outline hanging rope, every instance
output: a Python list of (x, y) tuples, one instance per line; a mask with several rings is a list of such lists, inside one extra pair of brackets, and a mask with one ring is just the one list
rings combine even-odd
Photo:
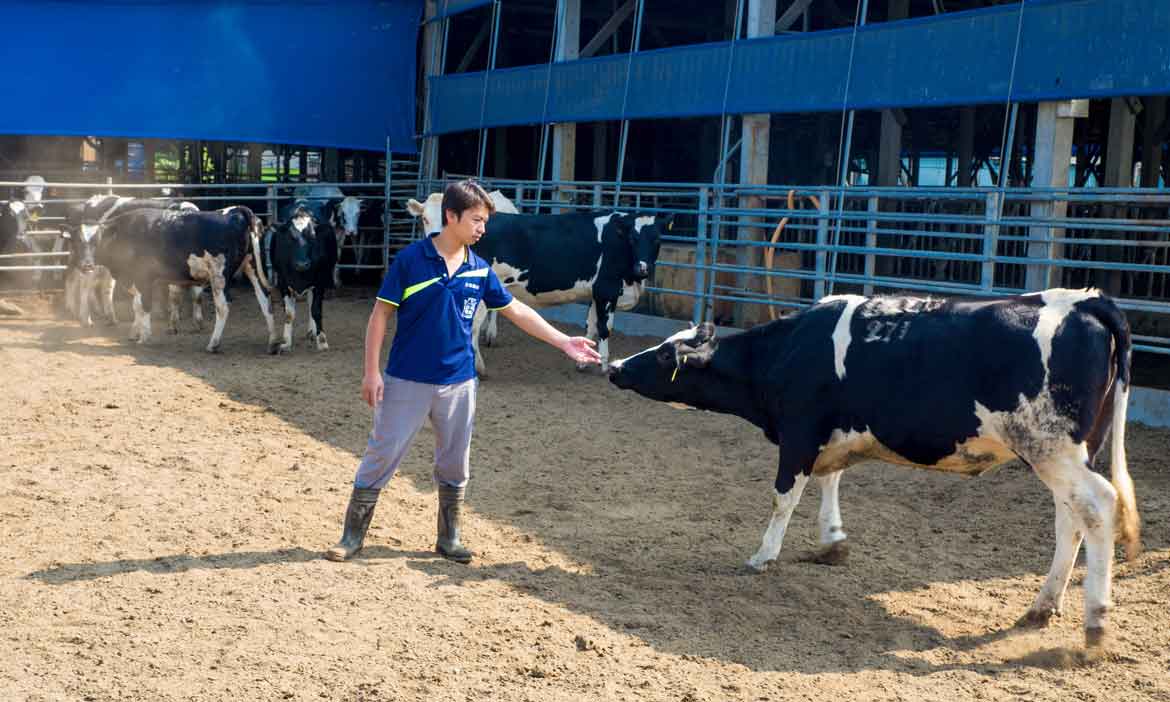
[[(775, 246), (778, 242), (785, 226), (789, 223), (790, 216), (784, 216), (774, 230), (770, 240), (770, 246), (764, 250), (765, 264), (769, 275), (765, 275), (765, 280), (767, 295), (769, 302), (768, 306), (769, 316), (771, 320), (777, 319), (775, 307), (772, 303), (773, 293), (773, 283), (771, 274), (775, 252)], [(789, 190), (787, 196), (787, 209), (791, 211), (795, 210), (795, 190)], [(805, 197), (818, 211), (820, 208), (820, 202), (818, 198), (812, 195), (806, 195)]]

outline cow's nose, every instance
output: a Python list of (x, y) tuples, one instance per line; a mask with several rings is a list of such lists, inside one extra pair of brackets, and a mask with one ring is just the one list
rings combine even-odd
[(611, 382), (616, 382), (617, 377), (620, 373), (621, 369), (620, 365), (611, 364), (608, 369), (607, 373), (609, 378)]
[(648, 265), (644, 262), (639, 262), (636, 267), (636, 272), (639, 277), (644, 278), (648, 277), (649, 273), (649, 269)]
[(85, 273), (89, 273), (93, 271), (95, 266), (91, 263), (84, 263), (80, 265), (80, 270)]

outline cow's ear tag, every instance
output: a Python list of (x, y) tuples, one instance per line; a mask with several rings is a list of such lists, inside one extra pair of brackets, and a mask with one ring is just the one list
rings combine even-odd
[(677, 365), (672, 374), (671, 380), (672, 384), (675, 380), (677, 376), (679, 369)]
[(673, 227), (673, 219), (672, 221), (668, 223), (668, 228), (667, 226), (668, 231), (671, 231)]

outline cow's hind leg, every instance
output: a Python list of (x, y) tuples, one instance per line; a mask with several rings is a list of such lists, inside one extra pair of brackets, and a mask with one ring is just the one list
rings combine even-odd
[(229, 313), (229, 305), (226, 292), (227, 282), (224, 274), (225, 266), (225, 258), (222, 254), (214, 257), (205, 257), (210, 274), (210, 286), (215, 309), (215, 319), (213, 331), (207, 347), (207, 352), (216, 353), (220, 351), (223, 333)]
[(323, 351), (329, 348), (326, 335), (323, 329), (323, 302), (324, 294), (315, 294), (315, 289), (310, 289), (307, 293), (307, 301), (310, 308), (310, 316), (308, 324), (308, 336), (309, 340), (315, 343), (318, 350)]
[(98, 274), (98, 280), (96, 284), (101, 305), (104, 309), (103, 313), (107, 320), (107, 324), (111, 326), (116, 325), (118, 321), (114, 298), (114, 294), (116, 286), (116, 282), (108, 271)]
[(839, 498), (839, 486), (842, 470), (830, 473), (816, 476), (821, 492), (821, 502), (818, 518), (822, 550), (813, 558), (814, 562), (831, 565), (843, 564), (848, 557), (848, 547), (840, 513)]
[[(1048, 577), (1025, 619), (1044, 619), (1044, 612), (1058, 610), (1075, 556), (1079, 532), (1083, 535), (1085, 547), (1084, 608), (1086, 647), (1090, 653), (1099, 653), (1105, 645), (1107, 615), (1111, 605), (1111, 584), (1117, 492), (1108, 480), (1091, 470), (1088, 464), (1088, 452), (1083, 444), (1070, 451), (1047, 460), (1031, 463), (1038, 475), (1052, 491), (1058, 505), (1056, 554)], [(1061, 506), (1066, 512), (1063, 522), (1060, 516)]]
[(137, 284), (131, 287), (130, 292), (132, 296), (132, 309), (134, 318), (130, 330), (129, 338), (141, 344), (146, 342), (150, 335), (150, 315), (148, 306), (144, 305), (143, 295)]
[(204, 327), (204, 321), (202, 300), (203, 286), (194, 286), (190, 288), (190, 299), (192, 307), (192, 323), (194, 331), (201, 332)]
[(268, 350), (270, 354), (276, 354), (279, 349), (279, 341), (277, 336), (271, 302), (267, 291), (261, 284), (252, 263), (251, 259), (246, 259), (242, 267), (246, 277), (250, 280), (262, 314), (266, 322), (268, 333)]
[(1054, 557), (1047, 577), (1033, 604), (1017, 624), (1024, 626), (1046, 626), (1052, 616), (1060, 616), (1063, 612), (1063, 599), (1083, 537), (1082, 533), (1077, 526), (1077, 522), (1068, 505), (1054, 491), (1055, 520), (1055, 537), (1056, 543)]
[(747, 562), (747, 566), (757, 572), (764, 572), (770, 563), (777, 558), (781, 549), (787, 526), (793, 512), (799, 501), (808, 479), (807, 475), (798, 472), (786, 487), (782, 485), (779, 477), (773, 498), (773, 510), (769, 525), (766, 530), (760, 548)]

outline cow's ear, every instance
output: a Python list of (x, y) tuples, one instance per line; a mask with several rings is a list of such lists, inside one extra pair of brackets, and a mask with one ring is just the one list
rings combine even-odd
[(657, 220), (658, 224), (666, 231), (671, 231), (673, 227), (675, 214), (674, 213), (670, 213), (664, 216), (660, 216)]
[(697, 327), (696, 340), (702, 342), (713, 341), (716, 336), (716, 326), (711, 322), (704, 322)]
[(674, 345), (669, 343), (660, 345), (655, 354), (658, 363), (661, 367), (670, 368), (675, 368), (679, 364), (678, 355), (678, 351)]
[(676, 341), (676, 351), (677, 363), (678, 367), (699, 368), (704, 368), (708, 366), (718, 346), (718, 341), (712, 338), (694, 347)]
[(421, 216), (424, 212), (424, 208), (423, 204), (412, 198), (407, 201), (406, 206), (407, 210), (412, 216), (417, 217)]

